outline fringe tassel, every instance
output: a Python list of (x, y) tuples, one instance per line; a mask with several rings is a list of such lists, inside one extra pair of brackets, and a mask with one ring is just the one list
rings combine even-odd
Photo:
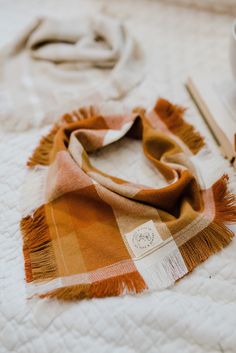
[(39, 144), (34, 151), (32, 155), (27, 162), (27, 166), (31, 168), (37, 165), (49, 166), (50, 159), (50, 152), (53, 146), (54, 138), (60, 127), (64, 125), (83, 120), (90, 118), (96, 115), (97, 111), (95, 107), (91, 106), (87, 107), (83, 107), (73, 111), (70, 113), (65, 113), (53, 127), (46, 136), (43, 136), (40, 141)]
[(145, 282), (139, 273), (140, 272), (135, 271), (135, 272), (130, 273), (111, 278), (90, 284), (74, 285), (74, 286), (59, 288), (55, 290), (39, 296), (42, 298), (48, 297), (52, 298), (55, 297), (61, 300), (75, 300), (89, 298), (87, 299), (96, 298), (106, 297), (113, 296), (119, 296), (126, 293), (131, 293), (135, 294), (143, 292), (147, 287)]
[(191, 271), (200, 263), (206, 260), (211, 255), (219, 251), (230, 243), (234, 235), (232, 231), (226, 227), (224, 223), (231, 223), (236, 222), (236, 196), (232, 194), (228, 191), (228, 175), (223, 175), (212, 187), (215, 204), (215, 216), (212, 223), (180, 247), (179, 249), (184, 259), (189, 271)]
[(54, 138), (60, 127), (60, 125), (56, 124), (53, 127), (46, 136), (43, 136), (40, 141), (39, 144), (34, 151), (32, 155), (27, 162), (27, 166), (31, 168), (37, 165), (39, 165), (48, 166), (50, 161), (50, 152), (53, 146), (53, 144)]
[(20, 227), (23, 237), (23, 250), (25, 261), (25, 265), (26, 281), (29, 282), (39, 279), (42, 280), (56, 277), (57, 273), (56, 263), (47, 224), (45, 218), (44, 206), (40, 206), (34, 213), (32, 217), (28, 216), (22, 219)]
[(63, 115), (60, 119), (61, 122), (64, 123), (71, 123), (82, 120), (91, 118), (95, 116), (99, 113), (96, 107), (92, 106), (87, 106), (89, 107), (82, 107), (76, 110), (74, 110), (70, 113), (67, 113)]
[(206, 260), (209, 256), (216, 253), (229, 244), (234, 235), (232, 231), (231, 231), (226, 227), (222, 224), (221, 225), (213, 222), (208, 226), (191, 239), (180, 247), (179, 249), (183, 257), (189, 272), (191, 271), (202, 262)]
[(172, 104), (166, 100), (162, 98), (158, 100), (156, 105), (154, 109), (155, 111), (171, 132), (172, 132), (182, 140), (186, 144), (193, 154), (197, 154), (199, 151), (205, 144), (204, 138), (197, 132), (193, 126), (186, 122), (183, 118), (183, 114), (186, 110), (182, 107)]
[(215, 182), (212, 188), (214, 197), (215, 205), (215, 217), (214, 221), (218, 223), (222, 223), (223, 222), (228, 223), (232, 223), (236, 222), (236, 195), (233, 194), (228, 191), (228, 183), (229, 179), (228, 175), (224, 174), (217, 182)]
[[(156, 255), (155, 261), (152, 262), (149, 266), (142, 269), (142, 274), (149, 289), (165, 289), (169, 287), (174, 284), (177, 280), (187, 274), (188, 270), (184, 261), (174, 241), (172, 241), (168, 246), (166, 243), (164, 252), (168, 252), (163, 255), (160, 250)], [(169, 251), (165, 248), (169, 247)]]

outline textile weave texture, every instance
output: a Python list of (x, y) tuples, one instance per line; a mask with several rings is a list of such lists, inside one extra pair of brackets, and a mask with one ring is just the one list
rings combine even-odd
[(98, 14), (94, 16), (87, 15), (65, 19), (50, 17), (42, 17), (33, 19), (29, 25), (10, 43), (0, 50), (0, 118), (1, 126), (11, 131), (18, 131), (51, 123), (59, 116), (82, 105), (108, 100), (122, 100), (132, 89), (138, 85), (143, 77), (144, 58), (138, 44), (130, 34), (125, 25), (116, 18)]
[[(225, 174), (209, 188), (204, 185), (195, 157), (204, 151), (205, 143), (201, 135), (183, 119), (184, 109), (161, 98), (152, 110), (148, 111), (137, 107), (133, 111), (120, 114), (104, 113), (95, 107), (81, 108), (73, 113), (64, 115), (48, 135), (44, 137), (28, 161), (28, 165), (33, 171), (26, 183), (25, 193), (26, 199), (31, 200), (25, 210), (25, 216), (20, 223), (24, 241), (25, 272), (30, 296), (34, 295), (56, 297), (63, 299), (77, 299), (118, 295), (129, 293), (139, 293), (145, 290), (167, 288), (191, 271), (201, 262), (228, 244), (234, 235), (225, 224), (236, 222), (236, 198), (227, 189), (228, 178)], [(165, 186), (158, 188), (129, 182), (105, 173), (93, 166), (89, 158), (90, 154), (119, 140), (126, 135), (130, 140), (137, 139), (142, 143), (144, 154), (157, 171), (165, 180)]]

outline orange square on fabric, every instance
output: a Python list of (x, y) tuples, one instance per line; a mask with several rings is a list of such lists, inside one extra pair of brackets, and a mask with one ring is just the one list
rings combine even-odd
[[(61, 197), (45, 206), (47, 210), (47, 221), (51, 238), (52, 238), (57, 260), (61, 263), (63, 255), (65, 263), (64, 266), (60, 266), (60, 272), (67, 275), (74, 273), (82, 273), (86, 271), (90, 271), (110, 265), (123, 260), (130, 259), (130, 256), (122, 239), (112, 208), (101, 199), (97, 194), (95, 186), (91, 185), (76, 192), (69, 193)], [(69, 248), (68, 244), (74, 245)], [(71, 269), (66, 272), (66, 268)]]

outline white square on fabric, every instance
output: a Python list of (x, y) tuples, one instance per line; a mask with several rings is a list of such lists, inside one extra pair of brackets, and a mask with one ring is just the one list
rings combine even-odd
[(147, 253), (148, 253), (163, 242), (163, 240), (160, 235), (155, 226), (154, 222), (151, 220), (139, 226), (132, 231), (124, 235), (126, 242), (130, 249), (133, 254), (137, 257), (143, 256)]

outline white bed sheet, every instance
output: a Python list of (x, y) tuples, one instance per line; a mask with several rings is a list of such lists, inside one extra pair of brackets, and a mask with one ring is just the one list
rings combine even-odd
[[(200, 266), (192, 273), (170, 289), (137, 296), (129, 296), (68, 303), (64, 303), (53, 300), (26, 300), (25, 291), (21, 235), (19, 231), (20, 209), (19, 204), (20, 190), (25, 174), (25, 161), (46, 128), (38, 130), (31, 130), (20, 133), (0, 132), (0, 139), (0, 344), (0, 353), (16, 352), (21, 353), (58, 353), (98, 352), (131, 353), (138, 352), (160, 353), (223, 352), (236, 352), (236, 241)], [(183, 85), (184, 80), (189, 72), (200, 68), (208, 72), (226, 75), (230, 75), (227, 56), (229, 31), (232, 18), (188, 9), (183, 9), (149, 0), (115, 0), (105, 1), (99, 0), (75, 1), (61, 0), (9, 1), (0, 1), (0, 39), (1, 45), (10, 39), (36, 14), (49, 14), (67, 16), (74, 15), (78, 12), (102, 10), (126, 20), (131, 29), (142, 43), (147, 57), (147, 79), (139, 90), (129, 98), (137, 104), (150, 106), (159, 95), (189, 107), (188, 118), (195, 123), (200, 130), (207, 132), (204, 124), (195, 110)], [(125, 177), (132, 178), (141, 170), (147, 171), (147, 167), (136, 150), (129, 150), (133, 163)], [(114, 171), (112, 154), (99, 154), (99, 164)], [(125, 142), (117, 147), (117, 155), (120, 159), (114, 166), (121, 165), (127, 157), (127, 146)], [(149, 178), (151, 184), (155, 174), (150, 170), (143, 175), (139, 174), (138, 178)], [(120, 167), (116, 174), (124, 176)]]

